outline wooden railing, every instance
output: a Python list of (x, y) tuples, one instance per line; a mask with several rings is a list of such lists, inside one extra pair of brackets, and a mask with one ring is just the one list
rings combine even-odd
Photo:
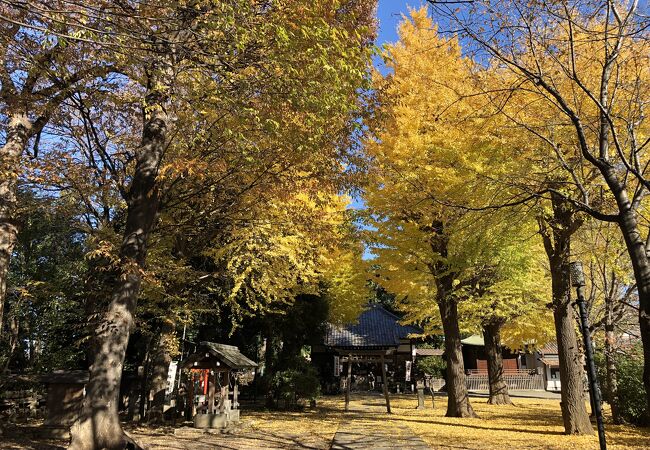
[[(543, 390), (545, 389), (543, 376), (539, 374), (531, 374), (527, 371), (517, 371), (516, 373), (508, 372), (504, 373), (503, 377), (510, 390)], [(489, 382), (487, 374), (471, 373), (466, 377), (467, 386), (468, 390), (489, 390)]]
[[(538, 372), (534, 369), (512, 369), (504, 368), (503, 371), (504, 374), (515, 375), (525, 375), (523, 376), (534, 375)], [(466, 371), (467, 374), (474, 375), (476, 374), (481, 375), (487, 375), (487, 369), (471, 369)]]

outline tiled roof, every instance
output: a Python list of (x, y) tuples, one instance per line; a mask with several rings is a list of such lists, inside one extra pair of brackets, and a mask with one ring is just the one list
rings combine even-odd
[(372, 305), (359, 316), (358, 323), (340, 326), (341, 325), (328, 324), (324, 344), (331, 347), (342, 347), (346, 348), (355, 347), (364, 348), (391, 347), (399, 345), (401, 339), (407, 339), (409, 334), (421, 334), (422, 330), (413, 326), (401, 325), (397, 316), (378, 305)]
[(417, 348), (416, 351), (416, 356), (442, 356), (444, 353), (444, 349), (432, 348)]
[(204, 353), (208, 353), (222, 362), (231, 369), (247, 369), (257, 367), (257, 364), (242, 354), (236, 346), (216, 343), (205, 341), (199, 343), (197, 351), (188, 357), (184, 364), (186, 365), (198, 360), (202, 359)]
[(557, 355), (558, 353), (558, 347), (556, 342), (550, 342), (540, 349), (539, 350), (540, 354), (545, 355)]
[(553, 356), (549, 357), (542, 357), (538, 359), (544, 364), (550, 367), (559, 367), (559, 358), (556, 356)]

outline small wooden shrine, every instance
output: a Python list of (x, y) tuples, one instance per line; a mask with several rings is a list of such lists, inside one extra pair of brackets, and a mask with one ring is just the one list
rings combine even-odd
[(182, 363), (182, 368), (188, 372), (187, 395), (190, 412), (196, 428), (226, 428), (230, 423), (239, 421), (239, 408), (238, 397), (239, 379), (256, 368), (257, 364), (242, 354), (236, 346), (203, 341), (199, 343), (195, 352), (191, 354)]
[(84, 390), (89, 378), (89, 372), (85, 370), (76, 370), (72, 371), (55, 371), (51, 373), (39, 376), (41, 382), (47, 386), (47, 398), (46, 402), (47, 410), (47, 416), (40, 430), (40, 435), (46, 437), (67, 439), (69, 435), (69, 427), (77, 420), (84, 394)]

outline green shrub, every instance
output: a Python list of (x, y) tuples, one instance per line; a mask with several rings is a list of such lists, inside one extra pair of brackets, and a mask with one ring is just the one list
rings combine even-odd
[(416, 368), (419, 374), (425, 374), (431, 376), (435, 378), (444, 378), (446, 369), (446, 361), (442, 357), (436, 356), (427, 356), (416, 359)]
[(617, 355), (616, 362), (618, 377), (619, 408), (622, 418), (628, 422), (640, 425), (644, 425), (648, 423), (646, 397), (642, 379), (643, 369), (643, 354), (641, 344), (635, 346), (622, 354)]
[(303, 406), (306, 401), (315, 400), (320, 394), (320, 383), (316, 369), (307, 363), (305, 363), (296, 368), (288, 369), (275, 373), (271, 381), (271, 390), (277, 406), (282, 406), (287, 409), (292, 409)]

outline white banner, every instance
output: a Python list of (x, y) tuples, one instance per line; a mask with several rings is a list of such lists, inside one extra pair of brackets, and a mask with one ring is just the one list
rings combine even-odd
[(166, 394), (168, 395), (172, 393), (174, 388), (174, 383), (176, 376), (178, 367), (178, 363), (177, 361), (173, 361), (171, 362), (170, 363), (168, 372), (167, 383)]
[(411, 377), (412, 361), (406, 361), (406, 370), (405, 381), (411, 381)]

